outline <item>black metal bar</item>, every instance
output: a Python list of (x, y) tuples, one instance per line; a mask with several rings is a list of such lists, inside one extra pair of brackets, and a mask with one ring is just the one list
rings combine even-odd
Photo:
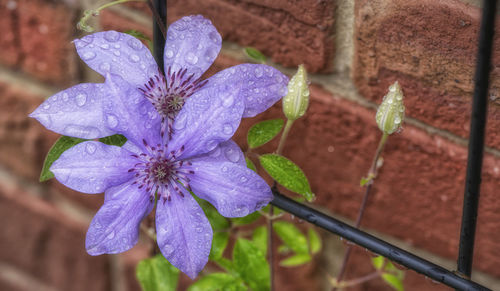
[(295, 201), (274, 190), (274, 200), (270, 203), (296, 216), (344, 238), (375, 253), (379, 254), (403, 266), (407, 267), (432, 279), (454, 288), (461, 290), (491, 290), (487, 288), (469, 280), (463, 278), (437, 265), (410, 253), (360, 230), (311, 208)]
[(164, 63), (163, 58), (165, 42), (165, 38), (162, 31), (166, 31), (160, 27), (160, 21), (165, 28), (166, 24), (166, 0), (153, 0), (153, 8), (157, 12), (156, 16), (154, 11), (153, 14), (153, 53), (156, 61), (161, 71), (164, 72)]
[(476, 225), (477, 220), (480, 191), (484, 145), (486, 118), (487, 114), (489, 79), (494, 30), (494, 26), (497, 0), (485, 0), (483, 3), (483, 8), (479, 39), (476, 70), (475, 75), (475, 83), (470, 130), (466, 179), (463, 208), (458, 260), (458, 271), (468, 277), (470, 277), (472, 268)]

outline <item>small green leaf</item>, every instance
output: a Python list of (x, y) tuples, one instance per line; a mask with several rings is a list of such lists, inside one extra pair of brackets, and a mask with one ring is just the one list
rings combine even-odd
[(298, 166), (288, 159), (282, 156), (275, 154), (266, 154), (259, 157), (261, 165), (269, 174), (272, 178), (289, 190), (302, 195), (308, 200), (311, 201), (314, 197), (308, 181), (304, 173)]
[(404, 285), (403, 287), (402, 279), (399, 278), (395, 275), (388, 273), (383, 273), (382, 276), (382, 278), (385, 282), (396, 290), (400, 291), (404, 291)]
[(262, 253), (260, 249), (251, 242), (240, 237), (236, 242), (233, 252), (233, 258), (235, 269), (251, 289), (255, 291), (268, 291), (270, 288), (270, 269), (264, 254)]
[(287, 267), (291, 267), (301, 265), (311, 261), (311, 256), (308, 254), (296, 254), (281, 261), (280, 264), (282, 266)]
[(179, 270), (173, 266), (160, 254), (155, 257), (143, 260), (137, 265), (136, 271), (136, 275), (139, 282), (141, 286), (144, 291), (174, 291), (176, 290), (179, 274)]
[(222, 257), (224, 251), (228, 243), (229, 237), (229, 233), (227, 232), (215, 232), (213, 235), (212, 246), (209, 258), (212, 260), (216, 260)]
[(370, 180), (371, 179), (366, 178), (362, 177), (364, 178), (361, 178), (360, 182), (360, 186), (363, 186), (367, 184)]
[(282, 119), (275, 119), (273, 120), (269, 120), (260, 122), (252, 126), (249, 131), (247, 137), (247, 141), (250, 148), (255, 148), (263, 145), (273, 139), (281, 130), (283, 126), (284, 122)]
[(257, 211), (253, 212), (248, 215), (243, 217), (233, 218), (231, 219), (234, 224), (238, 225), (242, 225), (249, 224), (253, 222), (254, 222), (261, 217), (261, 214)]
[(245, 157), (246, 161), (247, 168), (248, 168), (254, 171), (255, 172), (257, 172), (255, 164), (247, 157)]
[(99, 138), (99, 141), (105, 144), (110, 145), (118, 146), (120, 147), (124, 145), (127, 141), (126, 137), (120, 134), (115, 134), (115, 135)]
[(370, 260), (372, 260), (372, 264), (375, 268), (375, 269), (379, 270), (383, 267), (385, 258), (382, 256), (376, 256), (378, 257), (374, 257)]
[(45, 159), (44, 163), (40, 177), (40, 182), (46, 181), (54, 177), (54, 174), (50, 170), (51, 165), (52, 167), (53, 162), (57, 160), (63, 152), (76, 145), (87, 140), (78, 138), (63, 136), (56, 141), (49, 151)]
[(135, 30), (128, 30), (123, 33), (125, 33), (130, 35), (141, 40), (146, 41), (150, 50), (152, 51), (152, 42), (150, 38), (143, 33), (139, 31)]
[(258, 247), (262, 252), (265, 255), (267, 255), (267, 241), (268, 235), (266, 226), (260, 226), (254, 230), (252, 238), (254, 245)]
[(292, 249), (295, 253), (300, 254), (309, 254), (307, 240), (304, 234), (293, 224), (288, 222), (282, 221), (278, 221), (273, 224), (273, 228), (285, 245)]
[(321, 239), (317, 232), (314, 229), (310, 228), (309, 227), (308, 234), (310, 251), (313, 255), (314, 254), (318, 253), (321, 249)]
[(188, 291), (218, 291), (216, 290), (225, 291), (246, 291), (247, 289), (243, 283), (240, 279), (230, 274), (226, 273), (211, 273), (203, 277), (191, 285), (188, 289)]
[(266, 62), (266, 58), (261, 52), (256, 49), (252, 47), (246, 47), (244, 50), (245, 53), (248, 57), (257, 62), (264, 63)]

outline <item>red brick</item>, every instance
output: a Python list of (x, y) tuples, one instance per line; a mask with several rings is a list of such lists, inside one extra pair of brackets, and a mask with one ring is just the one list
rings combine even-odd
[(21, 189), (8, 185), (0, 184), (0, 218), (3, 222), (3, 227), (0, 236), (0, 260), (4, 264), (8, 264), (23, 271), (49, 286), (52, 286), (58, 290), (109, 290), (107, 258), (105, 256), (93, 257), (87, 254), (84, 246), (86, 227), (75, 222), (50, 205), (26, 193)]
[(60, 2), (36, 0), (22, 0), (17, 2), (17, 9), (11, 12), (17, 14), (16, 23), (17, 27), (14, 30), (17, 35), (15, 37), (19, 38), (19, 65), (22, 70), (31, 74), (40, 80), (59, 85), (68, 85), (76, 76), (77, 70), (75, 61), (76, 57), (74, 46), (71, 42), (75, 37), (76, 30), (74, 20), (75, 16), (72, 10)]
[(17, 10), (14, 9), (17, 7), (17, 2), (12, 1), (10, 2), (6, 1), (2, 1), (0, 4), (0, 27), (2, 27), (2, 34), (0, 34), (0, 45), (1, 51), (0, 58), (0, 62), (6, 65), (14, 66), (18, 63), (20, 55), (19, 47), (18, 43), (19, 39), (18, 40), (19, 35), (15, 32), (19, 29), (17, 22), (18, 21), (17, 14)]
[[(412, 126), (407, 126), (403, 132), (390, 137), (384, 155), (384, 164), (377, 179), (364, 220), (363, 225), (404, 240), (415, 246), (454, 260), (457, 253), (466, 162), (466, 149), (438, 136), (432, 136)], [(364, 190), (359, 187), (360, 178), (366, 175), (381, 134), (374, 121), (375, 112), (341, 98), (335, 97), (313, 85), (311, 93), (312, 98), (308, 114), (295, 123), (284, 151), (284, 155), (292, 158), (306, 173), (317, 196), (316, 204), (334, 212), (355, 219)], [(474, 267), (497, 276), (500, 272), (494, 266), (500, 264), (500, 258), (497, 251), (500, 246), (497, 230), (500, 226), (500, 204), (496, 198), (500, 168), (500, 159), (485, 155), (484, 169)], [(241, 144), (245, 145), (245, 133), (256, 120), (271, 119), (282, 115), (278, 106), (252, 120), (245, 119), (235, 139)], [(273, 151), (275, 147), (268, 147), (267, 151)]]
[[(361, 94), (379, 103), (389, 84), (399, 79), (406, 96), (407, 114), (433, 126), (447, 130), (463, 137), (468, 137), (470, 104), (473, 88), (473, 82), (480, 15), (479, 9), (456, 0), (432, 1), (433, 0), (417, 1), (406, 0), (402, 1), (378, 0), (374, 1), (357, 1), (355, 9), (355, 49), (354, 66), (352, 72), (354, 80)], [(489, 114), (487, 144), (500, 149), (500, 136), (496, 130), (500, 125), (500, 111), (497, 106), (500, 93), (500, 38), (497, 34), (495, 38), (495, 45), (490, 96), (491, 101)], [(495, 27), (500, 29), (500, 22)]]
[(272, 60), (286, 66), (296, 66), (303, 63), (310, 72), (327, 72), (332, 70), (331, 61), (334, 51), (333, 30), (335, 5), (333, 0), (323, 1), (300, 1), (292, 4), (288, 1), (269, 1), (265, 0), (249, 1), (217, 0), (202, 1), (188, 0), (189, 1), (168, 1), (167, 13), (169, 22), (175, 21), (183, 16), (194, 14), (201, 14), (212, 20), (224, 39), (236, 42), (243, 46), (252, 46), (257, 48), (267, 55), (271, 56)]
[(0, 82), (0, 124), (0, 163), (18, 175), (37, 181), (43, 164), (44, 159), (50, 147), (58, 136), (45, 129), (36, 121), (27, 116), (43, 101), (40, 97), (23, 91), (21, 88)]

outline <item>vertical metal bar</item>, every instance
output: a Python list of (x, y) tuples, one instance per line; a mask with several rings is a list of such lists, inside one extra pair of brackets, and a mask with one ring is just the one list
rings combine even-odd
[(473, 101), (469, 141), (468, 156), (465, 188), (461, 229), (458, 262), (458, 271), (470, 278), (472, 267), (475, 235), (480, 191), (484, 145), (486, 118), (487, 114), (489, 78), (494, 30), (494, 26), (497, 0), (484, 0), (483, 7), (479, 38), (477, 61), (475, 76), (475, 84)]
[(165, 42), (165, 38), (162, 31), (165, 31), (165, 29), (161, 29), (160, 25), (166, 26), (166, 0), (153, 0), (153, 7), (157, 14), (156, 16), (153, 11), (153, 53), (156, 61), (161, 71), (164, 72), (164, 66), (163, 57)]

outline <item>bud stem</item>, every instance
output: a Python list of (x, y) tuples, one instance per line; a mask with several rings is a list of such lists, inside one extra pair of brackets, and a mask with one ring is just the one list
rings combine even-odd
[(289, 132), (293, 124), (294, 120), (288, 119), (285, 125), (285, 127), (281, 136), (279, 144), (277, 149), (276, 152), (279, 155), (283, 154), (282, 153), (283, 148)]

